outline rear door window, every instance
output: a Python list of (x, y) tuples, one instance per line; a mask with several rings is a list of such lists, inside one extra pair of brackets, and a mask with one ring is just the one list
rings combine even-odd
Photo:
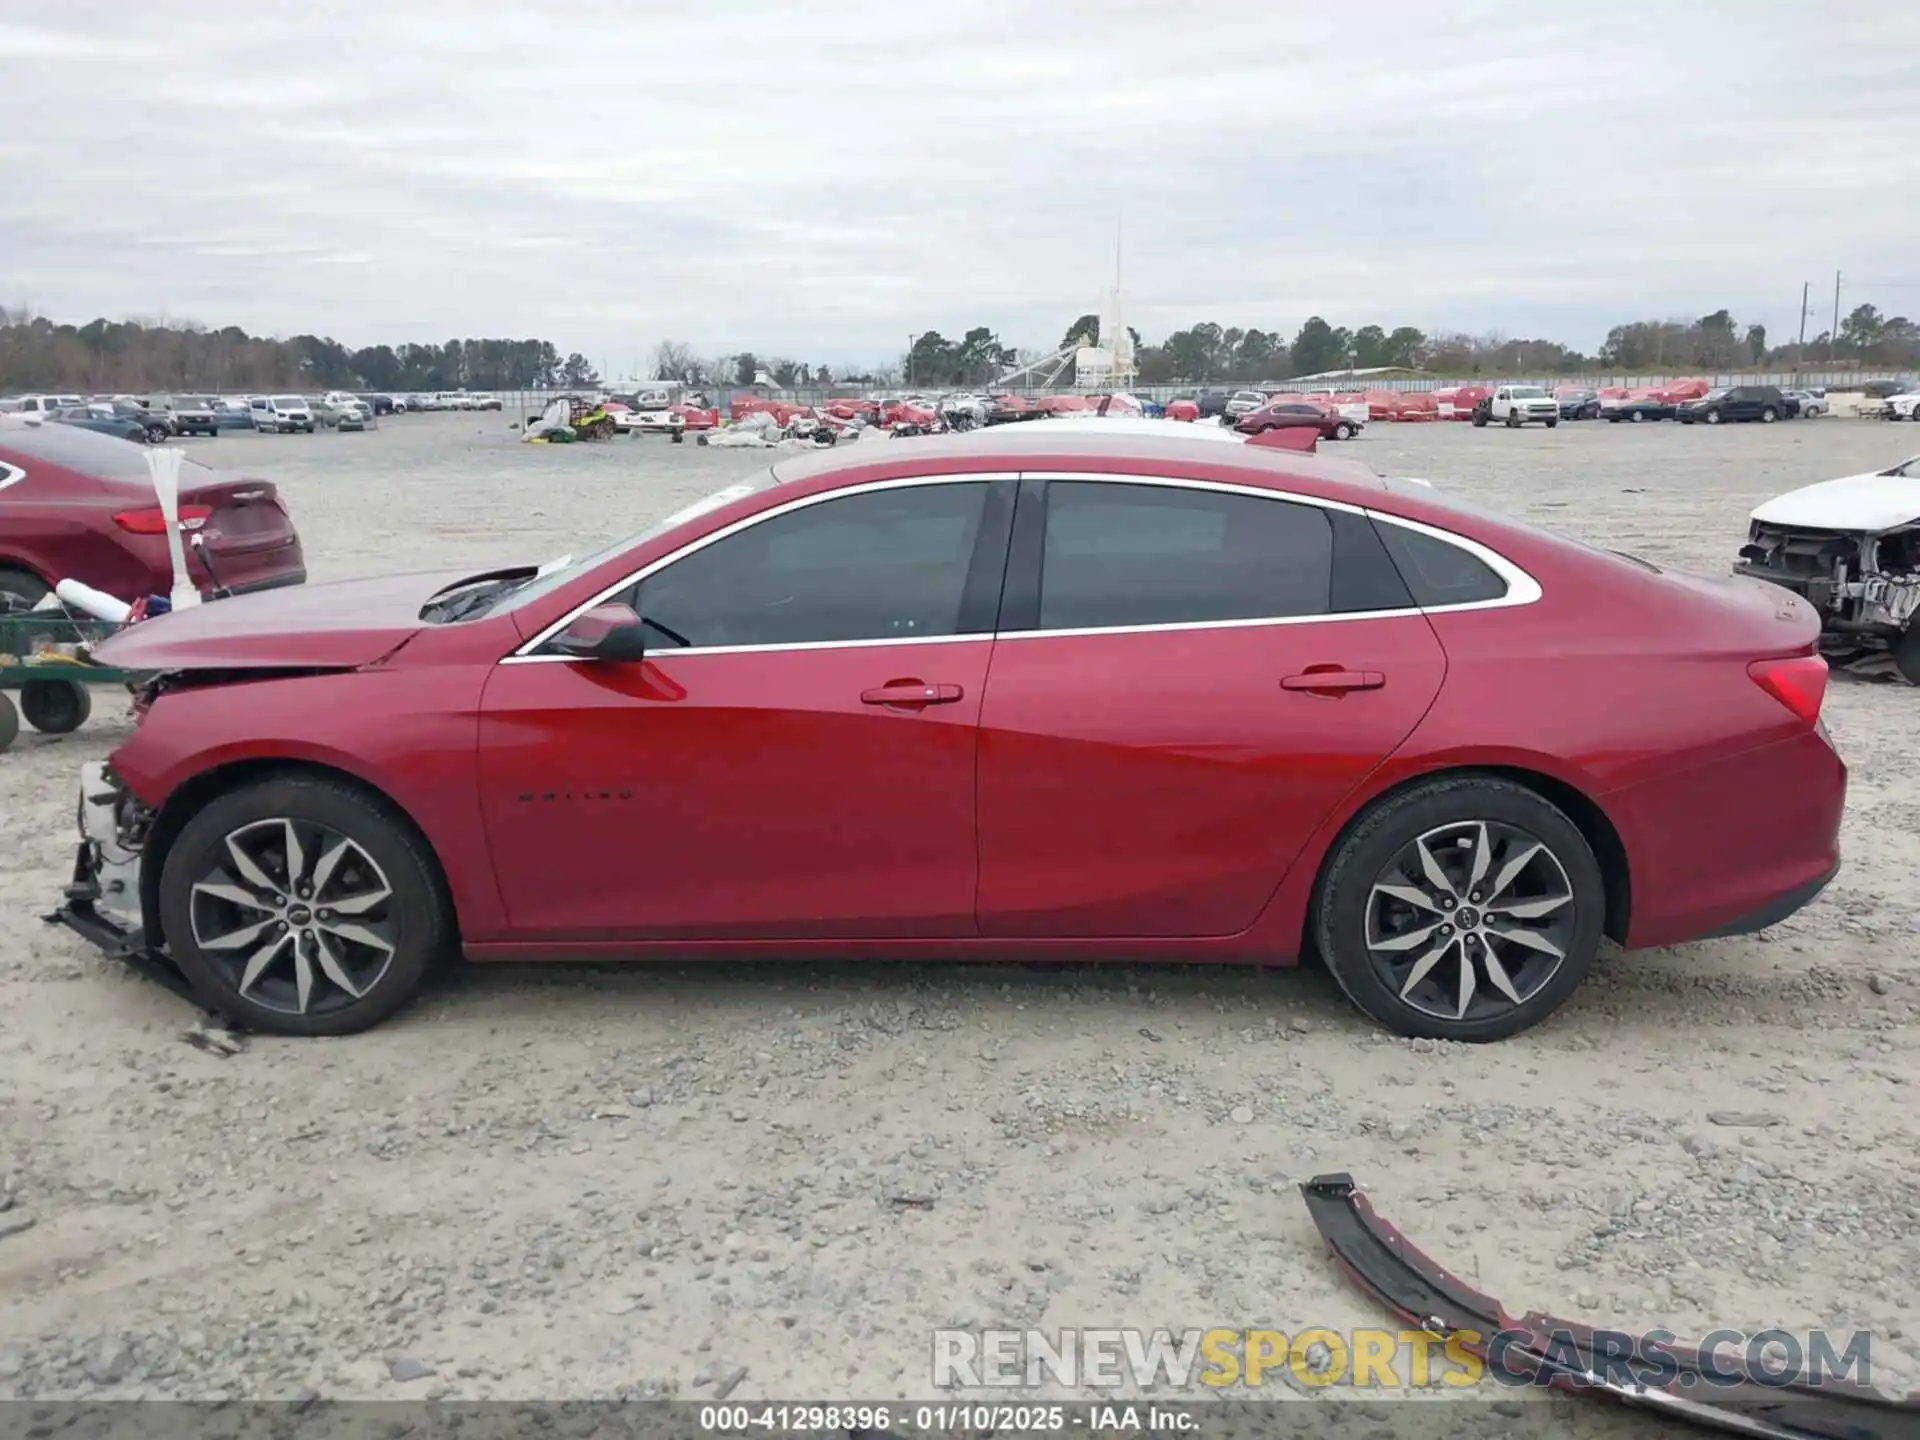
[(1322, 615), (1329, 612), (1333, 537), (1326, 513), (1314, 506), (1226, 491), (1117, 482), (1056, 480), (1048, 483), (1038, 622), (1040, 630), (1101, 629)]

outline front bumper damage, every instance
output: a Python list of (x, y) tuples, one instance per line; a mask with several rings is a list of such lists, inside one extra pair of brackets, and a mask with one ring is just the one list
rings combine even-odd
[(1474, 1290), (1431, 1260), (1376, 1214), (1349, 1174), (1331, 1174), (1310, 1179), (1300, 1186), (1311, 1217), (1335, 1259), (1354, 1284), (1408, 1322), (1439, 1338), (1457, 1343), (1486, 1362), (1491, 1373), (1513, 1384), (1601, 1396), (1723, 1433), (1775, 1440), (1909, 1440), (1920, 1435), (1920, 1394), (1901, 1401), (1863, 1385), (1827, 1378), (1814, 1382), (1784, 1374), (1754, 1378), (1722, 1358), (1674, 1346), (1650, 1335), (1623, 1347), (1620, 1336), (1538, 1313), (1512, 1318), (1497, 1301)]
[(1920, 553), (1914, 526), (1878, 533), (1798, 529), (1756, 524), (1732, 569), (1735, 575), (1761, 580), (1801, 595), (1820, 613), (1827, 643), (1865, 638), (1891, 640), (1905, 631), (1920, 611)]
[(99, 762), (82, 766), (78, 805), (80, 836), (72, 877), (57, 908), (44, 917), (49, 923), (61, 925), (173, 992), (198, 1003), (189, 983), (147, 932), (142, 895), (143, 850), (153, 815)]

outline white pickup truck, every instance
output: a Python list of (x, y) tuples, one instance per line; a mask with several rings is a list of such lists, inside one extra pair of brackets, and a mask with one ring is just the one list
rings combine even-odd
[(1510, 428), (1517, 428), (1527, 423), (1538, 422), (1549, 428), (1557, 427), (1560, 416), (1559, 402), (1544, 387), (1532, 385), (1504, 385), (1497, 388), (1491, 396), (1478, 402), (1472, 413), (1472, 425), (1481, 428), (1492, 422), (1499, 422)]

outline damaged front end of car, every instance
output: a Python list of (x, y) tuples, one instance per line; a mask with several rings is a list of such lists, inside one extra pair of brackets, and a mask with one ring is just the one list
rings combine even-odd
[(1721, 1433), (1788, 1440), (1911, 1440), (1920, 1436), (1920, 1396), (1900, 1400), (1854, 1380), (1756, 1366), (1719, 1351), (1680, 1348), (1665, 1331), (1642, 1336), (1598, 1329), (1535, 1312), (1514, 1319), (1498, 1301), (1475, 1290), (1431, 1259), (1375, 1212), (1350, 1175), (1330, 1173), (1300, 1185), (1311, 1218), (1338, 1265), (1358, 1288), (1420, 1330), (1480, 1357), (1492, 1379), (1515, 1386), (1598, 1396)]
[[(114, 772), (110, 761), (84, 763), (80, 768), (76, 816), (79, 835), (72, 874), (57, 908), (43, 917), (48, 923), (60, 925), (177, 994), (192, 999), (191, 987), (166, 954), (162, 939), (149, 923), (145, 860), (158, 816)], [(134, 712), (140, 719), (175, 677), (153, 676), (135, 690)]]
[(1757, 521), (1751, 523), (1748, 541), (1741, 549), (1733, 572), (1790, 589), (1806, 598), (1821, 615), (1825, 647), (1844, 650), (1896, 643), (1920, 608), (1920, 521), (1886, 531), (1863, 533)]

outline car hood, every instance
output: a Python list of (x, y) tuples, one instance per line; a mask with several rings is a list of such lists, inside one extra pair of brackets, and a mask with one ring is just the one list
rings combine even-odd
[(1770, 524), (1845, 531), (1878, 532), (1905, 525), (1920, 517), (1920, 477), (1878, 472), (1839, 478), (1806, 486), (1770, 500), (1752, 511), (1752, 520)]
[(326, 584), (290, 586), (213, 601), (135, 624), (96, 648), (95, 657), (103, 664), (140, 672), (192, 669), (353, 669), (383, 659), (426, 626), (419, 612), (434, 595), (472, 576), (471, 570), (424, 572)]

